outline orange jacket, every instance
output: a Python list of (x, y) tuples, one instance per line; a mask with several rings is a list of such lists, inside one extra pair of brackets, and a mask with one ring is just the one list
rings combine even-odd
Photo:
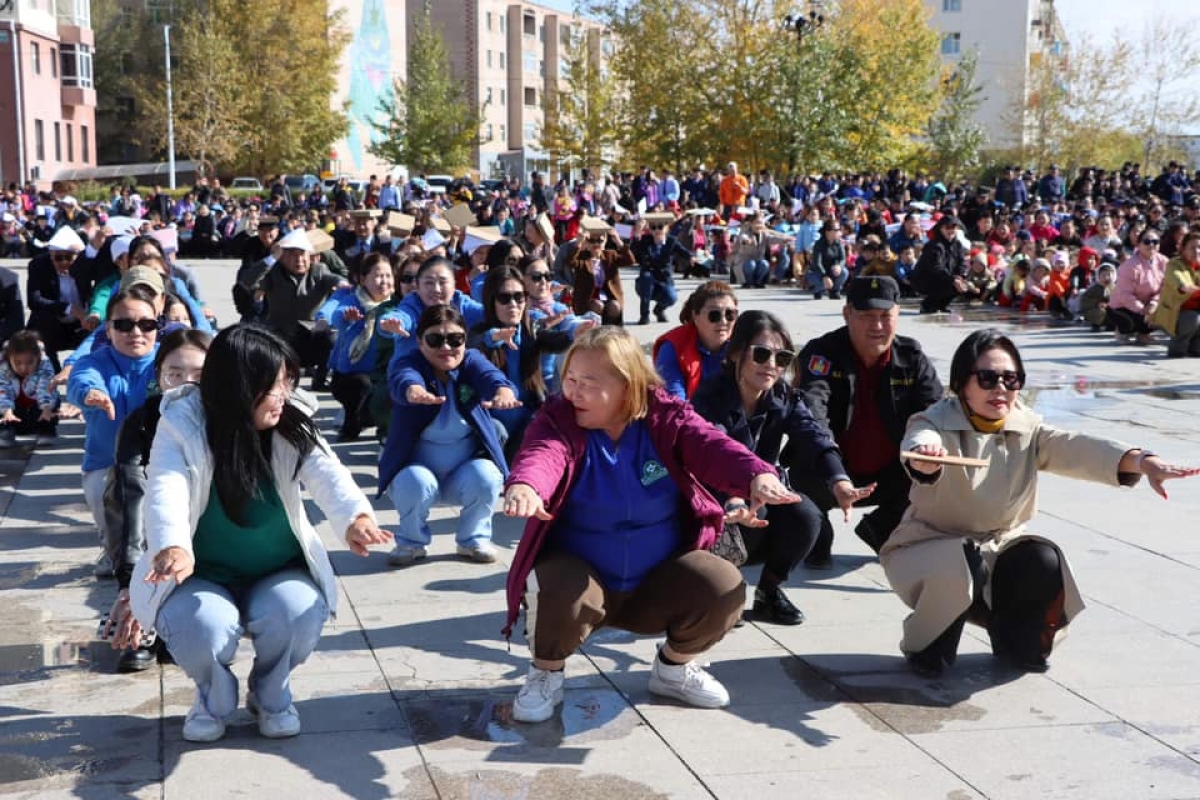
[(747, 179), (741, 174), (735, 175), (731, 174), (726, 176), (720, 181), (719, 192), (719, 199), (721, 204), (727, 206), (743, 206), (749, 193), (749, 185)]

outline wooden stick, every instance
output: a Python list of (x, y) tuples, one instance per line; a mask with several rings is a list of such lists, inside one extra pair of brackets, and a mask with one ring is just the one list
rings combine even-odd
[(982, 467), (987, 466), (991, 463), (987, 460), (960, 456), (947, 455), (943, 456), (933, 456), (911, 451), (901, 451), (899, 456), (903, 459), (914, 460), (921, 460), (940, 464), (953, 465)]

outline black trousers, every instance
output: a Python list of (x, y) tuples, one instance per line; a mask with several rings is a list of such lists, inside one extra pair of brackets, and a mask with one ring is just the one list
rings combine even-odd
[(56, 373), (63, 369), (57, 352), (76, 349), (88, 334), (73, 317), (61, 318), (39, 315), (30, 315), (29, 327), (37, 331), (44, 345), (45, 351), (50, 359)]
[(289, 342), (297, 354), (302, 369), (309, 369), (315, 381), (324, 381), (327, 374), (329, 360), (334, 344), (334, 338), (332, 330), (328, 329), (317, 331), (299, 325), (289, 338)]
[(753, 528), (739, 526), (747, 548), (749, 564), (763, 563), (765, 572), (769, 571), (781, 583), (785, 582), (793, 569), (811, 550), (819, 538), (824, 517), (815, 503), (805, 495), (800, 503), (768, 506), (766, 512), (767, 528)]
[(1118, 332), (1124, 335), (1144, 334), (1149, 333), (1151, 329), (1146, 320), (1145, 316), (1124, 308), (1115, 308), (1109, 305), (1108, 312), (1108, 317)]
[[(856, 525), (855, 533), (877, 553), (900, 521), (909, 504), (908, 498), (911, 480), (898, 459), (883, 471), (874, 475), (857, 474), (850, 470), (850, 478), (856, 487), (877, 483), (875, 492), (855, 505), (859, 507), (876, 507)], [(795, 468), (789, 472), (793, 488), (812, 500), (821, 513), (821, 532), (809, 555), (815, 560), (828, 560), (834, 536), (833, 526), (828, 516), (829, 511), (838, 507), (836, 499), (824, 481)]]
[(364, 428), (371, 427), (374, 423), (370, 408), (373, 388), (370, 375), (365, 373), (345, 374), (334, 372), (331, 379), (331, 393), (344, 410), (343, 432), (356, 434)]
[(923, 275), (922, 287), (925, 296), (921, 304), (921, 310), (928, 313), (944, 310), (960, 295), (954, 284), (953, 276), (948, 273), (939, 273)]

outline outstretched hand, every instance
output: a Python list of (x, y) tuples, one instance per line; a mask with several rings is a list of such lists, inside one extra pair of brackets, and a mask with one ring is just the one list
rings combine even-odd
[(391, 543), (394, 538), (392, 534), (379, 528), (373, 519), (365, 515), (360, 515), (346, 528), (345, 540), (351, 551), (357, 555), (365, 557), (369, 555), (369, 546)]
[(503, 511), (506, 516), (515, 517), (535, 517), (540, 520), (547, 521), (553, 518), (546, 510), (542, 500), (531, 486), (521, 483), (517, 483), (510, 486), (505, 493)]
[(1185, 467), (1169, 464), (1158, 457), (1153, 455), (1147, 455), (1140, 460), (1140, 470), (1146, 477), (1152, 489), (1164, 499), (1169, 499), (1163, 483), (1167, 480), (1191, 477), (1200, 474), (1200, 468), (1192, 467)]
[(832, 491), (839, 507), (843, 510), (845, 522), (849, 523), (851, 519), (851, 511), (854, 504), (870, 496), (878, 485), (873, 483), (863, 487), (855, 487), (850, 480), (842, 480), (834, 484)]
[(754, 477), (750, 485), (750, 497), (751, 501), (749, 509), (750, 513), (756, 516), (759, 509), (766, 505), (776, 505), (789, 504), (801, 502), (802, 497), (787, 488), (774, 473), (763, 473)]
[(408, 402), (415, 405), (439, 405), (445, 403), (446, 397), (433, 394), (423, 387), (415, 384), (408, 386), (405, 396)]

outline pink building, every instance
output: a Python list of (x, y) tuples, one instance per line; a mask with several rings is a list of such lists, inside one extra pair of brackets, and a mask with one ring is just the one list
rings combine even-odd
[(90, 0), (0, 0), (0, 184), (32, 182), (47, 189), (62, 171), (95, 167), (95, 120), (96, 98), (93, 79), (93, 37), (90, 14)]

